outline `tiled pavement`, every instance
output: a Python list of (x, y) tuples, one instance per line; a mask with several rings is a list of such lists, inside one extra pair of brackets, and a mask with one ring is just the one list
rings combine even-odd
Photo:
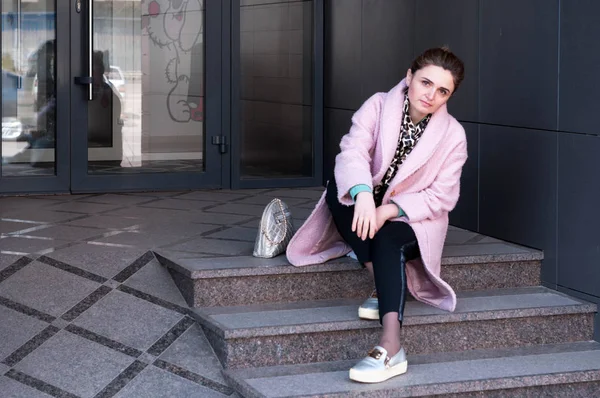
[[(23, 197), (0, 197), (0, 396), (5, 397), (214, 397), (236, 396), (223, 378), (220, 364), (202, 331), (191, 319), (190, 311), (167, 271), (156, 261), (155, 252), (172, 254), (179, 258), (226, 257), (250, 254), (263, 206), (273, 197), (280, 197), (290, 205), (297, 227), (309, 215), (322, 189), (305, 189), (177, 192)], [(446, 251), (466, 250), (475, 254), (509, 252), (515, 247), (471, 232), (452, 228), (448, 237)]]

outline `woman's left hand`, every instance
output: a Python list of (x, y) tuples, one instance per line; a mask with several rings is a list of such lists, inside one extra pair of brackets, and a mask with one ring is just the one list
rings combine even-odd
[(380, 206), (381, 207), (376, 208), (376, 220), (377, 230), (378, 232), (387, 220), (398, 217), (398, 206), (392, 203), (393, 204), (388, 204)]

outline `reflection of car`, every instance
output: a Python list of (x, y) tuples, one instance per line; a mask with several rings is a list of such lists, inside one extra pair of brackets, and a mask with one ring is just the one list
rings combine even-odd
[(17, 89), (20, 76), (10, 71), (2, 70), (2, 140), (16, 140), (22, 137), (23, 131), (22, 123), (17, 118), (17, 111), (18, 107), (17, 100)]
[(107, 78), (109, 81), (123, 98), (125, 94), (125, 88), (126, 82), (122, 70), (117, 66), (111, 65), (108, 71), (106, 72)]

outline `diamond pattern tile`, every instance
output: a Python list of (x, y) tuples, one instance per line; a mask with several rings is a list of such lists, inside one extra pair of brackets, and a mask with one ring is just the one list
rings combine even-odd
[(0, 296), (4, 297), (37, 310), (56, 317), (60, 316), (100, 286), (99, 284), (84, 278), (39, 262), (33, 262), (0, 283)]
[(142, 350), (146, 350), (175, 325), (184, 316), (175, 312), (122, 292), (115, 290), (103, 298), (74, 321), (76, 325), (131, 347)]
[(15, 369), (76, 395), (83, 397), (93, 397), (124, 370), (135, 359), (96, 343), (65, 331), (60, 331), (17, 364)]
[(8, 308), (0, 306), (0, 336), (4, 336), (0, 340), (0, 362), (48, 326), (48, 324), (26, 315)]
[(123, 248), (82, 243), (49, 254), (47, 256), (55, 259), (108, 278), (113, 277), (145, 253), (148, 250), (135, 248)]
[(28, 238), (17, 236), (11, 236), (0, 239), (0, 246), (2, 251), (5, 252), (19, 253), (23, 255), (34, 253), (46, 252), (47, 250), (68, 244), (69, 242), (65, 240), (47, 239), (42, 239)]

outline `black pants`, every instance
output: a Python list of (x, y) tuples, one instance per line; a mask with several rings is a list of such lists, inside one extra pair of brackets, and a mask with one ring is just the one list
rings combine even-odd
[[(337, 185), (333, 177), (329, 182), (327, 189), (326, 201), (332, 215), (338, 231), (342, 237), (351, 247), (361, 263), (372, 262), (379, 305), (380, 323), (387, 312), (399, 312), (399, 322), (402, 322), (407, 290), (405, 263), (419, 255), (415, 245), (416, 238), (412, 229), (408, 224), (401, 222), (386, 222), (382, 228), (378, 231), (373, 239), (367, 238), (363, 241), (352, 229), (352, 222), (354, 214), (354, 206), (344, 206), (337, 200)], [(412, 246), (412, 250), (406, 250), (408, 246)]]

